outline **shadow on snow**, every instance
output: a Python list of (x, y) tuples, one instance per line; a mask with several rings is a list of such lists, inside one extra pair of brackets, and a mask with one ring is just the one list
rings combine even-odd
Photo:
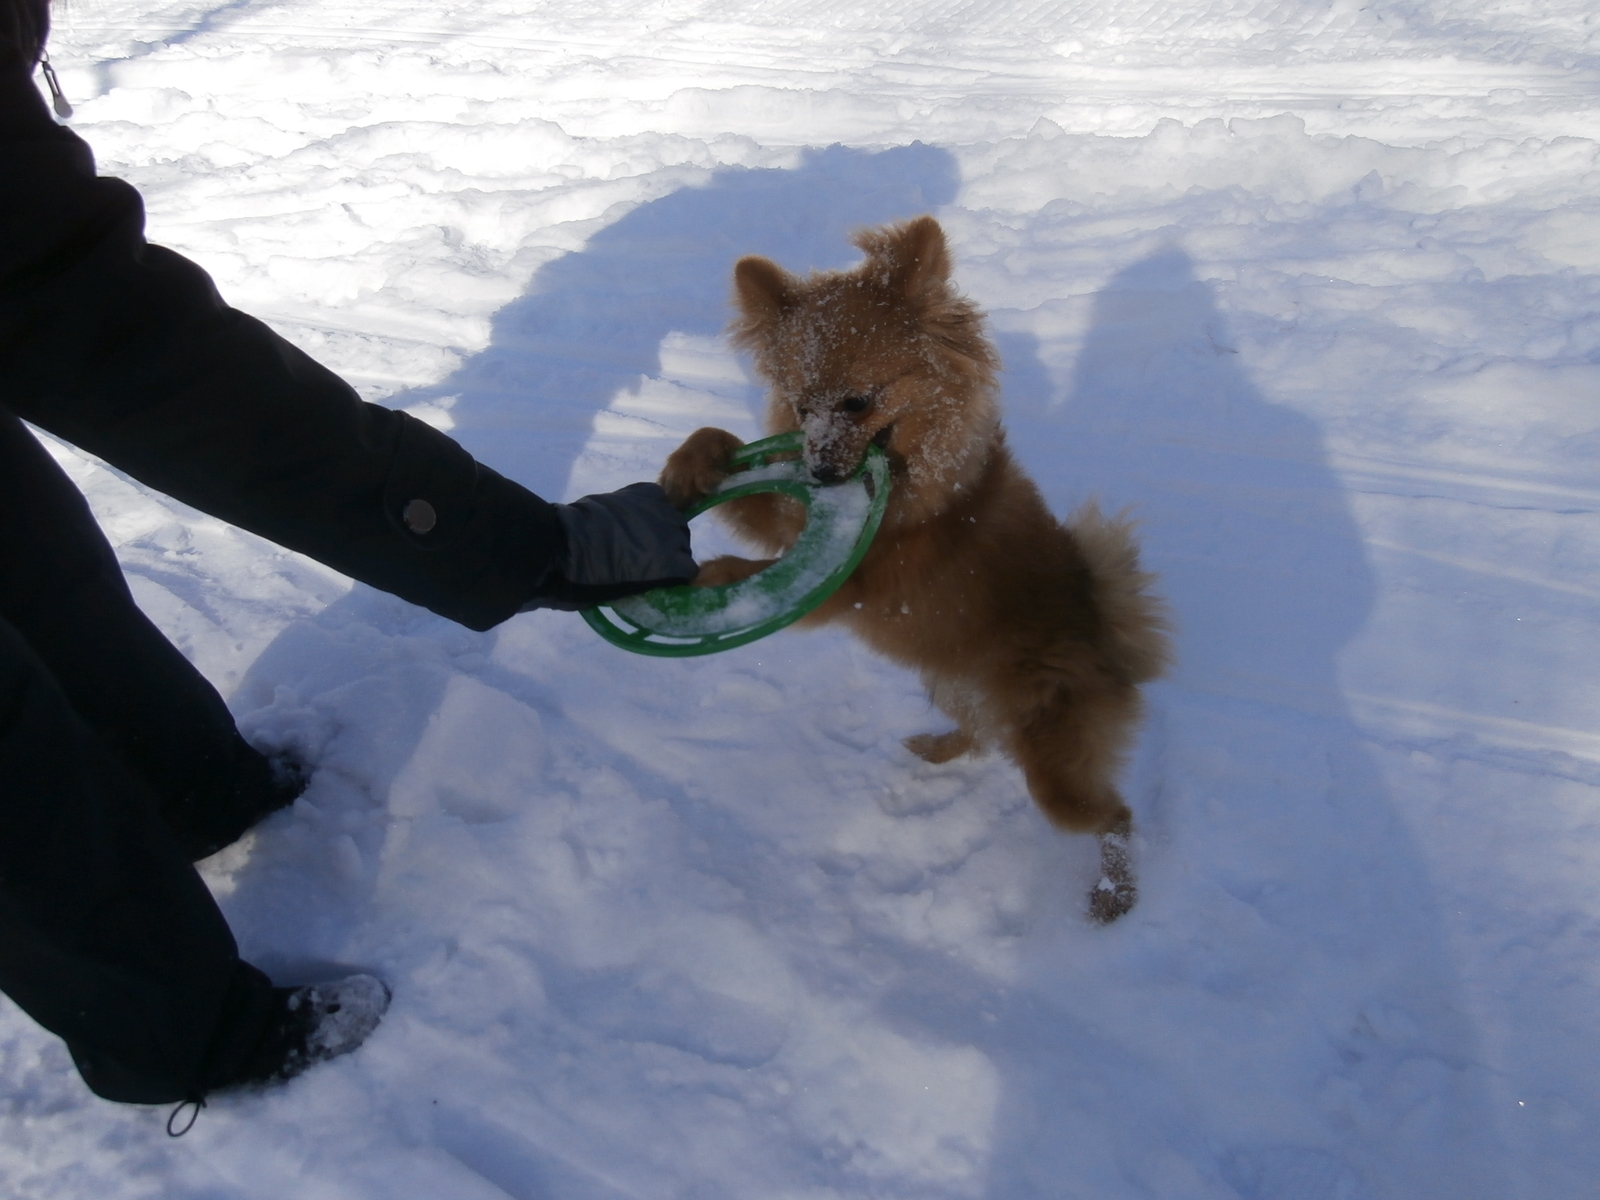
[[(1060, 403), (1027, 335), (1003, 334), (1012, 443), (1059, 513), (1092, 493), (1113, 506), (1137, 501), (1146, 555), (1181, 623), (1179, 670), (1157, 693), (1130, 798), (1146, 829), (1145, 898), (1135, 914), (1108, 932), (1068, 931), (1072, 960), (1056, 961), (1063, 925), (1082, 921), (1079, 898), (1043, 905), (1023, 942), (1024, 975), (1006, 987), (938, 954), (901, 947), (902, 970), (881, 994), (883, 1014), (915, 1036), (977, 1047), (997, 1069), (1001, 1097), (983, 1176), (991, 1198), (1190, 1194), (1262, 1200), (1501, 1196), (1494, 1129), (1423, 865), (1342, 702), (1336, 674), (1339, 651), (1365, 625), (1375, 594), (1357, 529), (1314, 422), (1261, 396), (1244, 373), (1210, 293), (1181, 251), (1169, 250), (1127, 268), (1100, 292), (1066, 400)], [(600, 413), (623, 390), (660, 371), (659, 345), (670, 332), (712, 337), (725, 325), (730, 265), (743, 253), (766, 253), (793, 270), (852, 262), (850, 229), (929, 210), (954, 198), (957, 174), (948, 154), (920, 145), (874, 153), (838, 148), (809, 153), (798, 170), (717, 170), (706, 183), (640, 206), (537, 273), (526, 295), (496, 314), (489, 346), (436, 385), (393, 398), (401, 406), (453, 396), (454, 433), (475, 456), (551, 498), (561, 498)], [(415, 745), (451, 674), (449, 656), (492, 645), (360, 587), (316, 620), (293, 627), (253, 665), (236, 699), (243, 711), (271, 703), (274, 682), (301, 679), (347, 628), (411, 629), (440, 643), (437, 658), (384, 685), (388, 745)], [(268, 902), (245, 869), (236, 910)], [(332, 893), (317, 904), (365, 903)]]

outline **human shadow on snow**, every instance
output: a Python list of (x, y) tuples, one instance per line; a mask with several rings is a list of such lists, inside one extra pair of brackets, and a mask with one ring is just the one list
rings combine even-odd
[[(980, 1171), (992, 1200), (1120, 1194), (1163, 1195), (1182, 1177), (1210, 1196), (1265, 1200), (1502, 1196), (1493, 1125), (1420, 854), (1404, 829), (1338, 692), (1337, 654), (1365, 624), (1375, 596), (1359, 534), (1314, 422), (1262, 396), (1243, 370), (1209, 289), (1173, 249), (1131, 266), (1100, 291), (1065, 400), (1059, 402), (1028, 335), (1002, 334), (1011, 443), (1059, 513), (1088, 496), (1138, 505), (1145, 553), (1181, 623), (1180, 667), (1158, 697), (1130, 796), (1146, 830), (1144, 902), (1122, 923), (1102, 932), (1060, 926), (1081, 921), (1081, 898), (1041, 883), (1019, 979), (1003, 985), (938, 953), (888, 948), (905, 970), (882, 996), (883, 1015), (913, 1036), (975, 1047), (988, 1058), (1000, 1087), (992, 1138)], [(795, 270), (850, 262), (849, 229), (926, 211), (954, 198), (956, 169), (945, 152), (918, 145), (875, 154), (838, 148), (808, 153), (797, 170), (729, 170), (638, 208), (537, 273), (525, 295), (496, 314), (489, 346), (439, 383), (393, 399), (400, 406), (453, 397), (454, 434), (479, 458), (544, 495), (561, 499), (601, 410), (660, 366), (659, 345), (670, 332), (712, 337), (726, 323), (729, 270), (738, 255), (763, 252)], [(378, 739), (388, 747), (416, 745), (461, 655), (484, 653), (492, 643), (359, 587), (315, 620), (294, 625), (255, 662), (237, 694), (242, 711), (271, 704), (274, 686), (347, 670), (361, 678), (390, 633), (414, 633), (429, 653), (361, 684), (385, 710)], [(271, 914), (284, 874), (249, 864), (229, 902), (247, 952), (284, 930)], [(1327, 1111), (1326, 1121), (1294, 1138), (1249, 1103), (1271, 1104), (1276, 1081), (1303, 1078), (1303, 1107)], [(336, 923), (368, 902), (347, 873), (300, 906)], [(1348, 1012), (1318, 991), (1343, 973), (1372, 983), (1346, 989)], [(1135, 1015), (1108, 1033), (1096, 1023), (1120, 995)], [(389, 775), (336, 806), (382, 803)], [(1038, 854), (1042, 876), (1061, 865), (1053, 838)], [(1063, 946), (1082, 959), (1083, 977), (1051, 955)], [(1220, 1032), (1203, 1024), (1219, 1010), (1233, 1023)], [(1087, 1007), (1071, 1001), (1078, 987), (1100, 993)], [(1170, 1028), (1175, 1011), (1197, 1026)]]
[[(844, 265), (858, 257), (848, 238), (853, 229), (927, 212), (954, 199), (960, 174), (950, 153), (919, 143), (875, 152), (838, 146), (804, 151), (796, 168), (714, 170), (705, 181), (643, 204), (596, 232), (583, 247), (538, 269), (524, 295), (495, 313), (488, 345), (440, 382), (390, 398), (396, 408), (451, 398), (452, 435), (480, 460), (549, 499), (560, 500), (600, 413), (623, 391), (660, 372), (660, 345), (669, 333), (715, 337), (728, 321), (732, 265), (742, 254), (763, 253), (796, 270)], [(295, 901), (307, 921), (359, 902), (350, 886), (378, 851), (372, 824), (340, 810), (382, 804), (406, 757), (384, 749), (416, 746), (453, 673), (488, 654), (496, 634), (477, 635), (360, 585), (311, 620), (291, 624), (252, 664), (231, 700), (250, 732), (267, 740), (301, 742), (314, 757), (332, 756), (302, 811), (332, 838), (351, 828), (341, 878), (329, 878), (323, 894)], [(253, 861), (242, 868), (228, 906), (246, 953), (275, 955), (270, 943), (283, 921), (268, 865)], [(320, 869), (332, 851), (308, 835), (304, 851)], [(343, 731), (318, 726), (338, 726), (358, 696), (361, 716)], [(287, 971), (298, 965), (277, 954), (271, 959)], [(300, 708), (309, 703), (325, 705), (320, 716)]]
[(554, 260), (536, 273), (525, 295), (495, 314), (489, 345), (440, 382), (400, 394), (387, 402), (399, 408), (453, 396), (451, 434), (480, 460), (554, 501), (563, 499), (573, 464), (593, 433), (594, 419), (619, 393), (660, 372), (660, 344), (670, 332), (708, 337), (720, 334), (731, 314), (728, 302), (733, 264), (742, 254), (766, 254), (793, 270), (842, 266), (858, 257), (848, 237), (855, 228), (916, 215), (953, 200), (958, 183), (956, 164), (944, 150), (918, 143), (876, 152), (838, 146), (806, 151), (795, 169), (716, 169), (704, 186), (688, 186), (637, 208), (593, 235), (581, 251)]
[(1010, 442), (1059, 514), (1092, 495), (1110, 507), (1136, 504), (1144, 556), (1177, 616), (1179, 661), (1170, 682), (1153, 689), (1152, 721), (1131, 776), (1130, 798), (1144, 830), (1143, 899), (1133, 913), (1105, 931), (1090, 930), (1064, 881), (1069, 843), (1041, 844), (1031, 926), (1021, 945), (1021, 977), (1004, 983), (943, 959), (923, 964), (908, 950), (905, 978), (884, 997), (884, 1013), (918, 1036), (980, 1048), (996, 1071), (1001, 1092), (984, 1174), (991, 1199), (1180, 1195), (1282, 1200), (1505, 1196), (1507, 1185), (1475, 1034), (1463, 1013), (1424, 859), (1395, 809), (1338, 687), (1338, 653), (1366, 624), (1375, 595), (1359, 531), (1314, 421), (1263, 396), (1248, 376), (1211, 292), (1181, 250), (1165, 249), (1121, 271), (1094, 298), (1088, 330), (1064, 396), (1053, 399), (1022, 334), (1009, 339), (1020, 369), (1006, 396)]

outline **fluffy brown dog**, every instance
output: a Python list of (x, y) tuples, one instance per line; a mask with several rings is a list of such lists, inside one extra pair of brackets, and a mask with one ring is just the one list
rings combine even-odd
[[(1114, 781), (1142, 708), (1137, 685), (1160, 675), (1169, 654), (1162, 604), (1152, 596), (1127, 524), (1086, 506), (1065, 525), (1055, 519), (1007, 449), (999, 418), (995, 373), (1000, 363), (976, 308), (953, 290), (944, 234), (926, 215), (901, 225), (860, 232), (854, 240), (867, 257), (857, 269), (796, 277), (763, 258), (746, 257), (736, 265), (734, 343), (752, 353), (757, 370), (770, 384), (768, 431), (804, 430), (805, 461), (814, 479), (827, 484), (850, 476), (874, 442), (890, 459), (893, 485), (882, 526), (858, 570), (806, 622), (842, 621), (879, 652), (920, 672), (932, 701), (958, 725), (954, 731), (908, 738), (907, 747), (929, 762), (943, 762), (981, 746), (998, 745), (1018, 764), (1039, 807), (1059, 828), (1100, 834), (1103, 878), (1090, 897), (1090, 914), (1107, 922), (1129, 909), (1137, 896), (1127, 850), (1132, 821)], [(695, 502), (726, 477), (729, 454), (741, 444), (732, 434), (708, 427), (693, 434), (667, 460), (660, 482), (680, 507)], [(767, 493), (719, 507), (736, 533), (769, 554), (781, 553), (798, 537), (804, 513), (789, 499)], [(721, 583), (748, 576), (771, 562), (722, 557), (705, 565), (697, 584)]]

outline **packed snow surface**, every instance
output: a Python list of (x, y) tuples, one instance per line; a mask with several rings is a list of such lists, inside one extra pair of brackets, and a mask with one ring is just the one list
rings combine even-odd
[(252, 739), (302, 752), (318, 769), (306, 797), (204, 867), (249, 957), (287, 983), (371, 970), (394, 987), (393, 1008), (364, 1048), (271, 1092), (215, 1099), (183, 1140), (166, 1138), (163, 1112), (94, 1100), (55, 1040), (0, 1006), (0, 1192), (9, 1197), (366, 1200), (865, 1200), (1569, 1200), (1600, 1187), (1600, 19), (1592, 0), (672, 0), (491, 0), (455, 7), (396, 0), (77, 0), (59, 5), (53, 57), (103, 171), (131, 179), (149, 199), (151, 237), (204, 263), (223, 291), (377, 398), (449, 430), (489, 464), (555, 500), (652, 476), (679, 437), (706, 423), (754, 436), (760, 391), (721, 340), (731, 262), (754, 251), (797, 270), (851, 265), (851, 228), (931, 211), (950, 233), (960, 285), (988, 311), (1003, 354), (1010, 442), (1061, 515), (1089, 496), (1134, 510), (1180, 627), (1178, 668), (1160, 684), (1125, 787), (1139, 823), (1140, 905), (1108, 929), (1085, 922), (1094, 846), (1051, 832), (1001, 758), (922, 764), (899, 739), (943, 726), (913, 679), (835, 631), (790, 632), (708, 659), (646, 660), (605, 645), (572, 614), (532, 613), (477, 635), (192, 512), (63, 447), (149, 612), (224, 691)]

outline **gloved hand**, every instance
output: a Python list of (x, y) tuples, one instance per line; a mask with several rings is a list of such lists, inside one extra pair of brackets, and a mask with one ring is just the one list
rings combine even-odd
[(690, 582), (698, 570), (690, 549), (688, 521), (668, 501), (660, 485), (641, 481), (610, 493), (587, 496), (570, 504), (554, 505), (565, 530), (568, 546), (567, 560), (546, 579), (539, 592), (521, 611), (544, 607), (570, 611), (660, 587)]

